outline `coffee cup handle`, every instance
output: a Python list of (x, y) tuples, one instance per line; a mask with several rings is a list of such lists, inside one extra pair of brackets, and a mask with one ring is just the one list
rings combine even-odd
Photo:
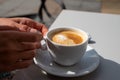
[(40, 41), (41, 47), (40, 49), (43, 50), (47, 50), (46, 37), (42, 37), (44, 38)]

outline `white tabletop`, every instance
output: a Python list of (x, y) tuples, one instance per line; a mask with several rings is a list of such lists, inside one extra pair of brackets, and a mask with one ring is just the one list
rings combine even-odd
[(63, 10), (52, 25), (51, 25), (50, 29), (56, 27), (61, 27), (65, 26), (70, 27), (77, 27), (82, 29), (87, 32), (91, 34), (94, 41), (95, 40), (96, 42), (97, 43), (92, 45), (94, 49), (95, 49), (100, 56), (100, 64), (97, 69), (93, 72), (87, 75), (81, 77), (73, 78), (64, 78), (48, 75), (43, 75), (40, 68), (33, 65), (26, 69), (22, 70), (16, 74), (16, 75), (13, 80), (120, 80), (120, 44), (120, 15), (106, 14), (99, 13), (85, 12), (79, 11)]
[(82, 29), (89, 33), (96, 42), (96, 45), (95, 43), (94, 47), (101, 56), (108, 59), (112, 60), (120, 64), (120, 35), (119, 37), (120, 33), (120, 15), (107, 14), (95, 13), (88, 12), (76, 11), (67, 10), (63, 10), (59, 16), (53, 24), (52, 24), (51, 28), (58, 27), (66, 26), (69, 27), (77, 27)]
[(77, 27), (82, 29), (91, 34), (92, 38), (97, 42), (93, 46), (98, 53), (101, 57), (101, 65), (99, 67), (98, 72), (94, 77), (95, 79), (92, 78), (88, 80), (120, 80), (120, 48), (120, 19), (120, 15), (106, 14), (99, 13), (85, 12), (79, 11), (63, 10), (56, 20), (52, 25), (50, 28), (66, 26), (69, 27)]

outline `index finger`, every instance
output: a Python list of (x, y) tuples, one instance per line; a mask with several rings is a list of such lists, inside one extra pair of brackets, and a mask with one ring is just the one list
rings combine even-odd
[(42, 34), (38, 33), (40, 34), (36, 33), (27, 32), (13, 31), (4, 31), (0, 32), (1, 34), (2, 32), (4, 36), (9, 37), (9, 39), (11, 39), (15, 41), (22, 42), (39, 42), (42, 38)]
[(44, 24), (40, 23), (28, 18), (10, 18), (13, 20), (19, 23), (19, 24), (23, 24), (35, 29), (39, 30), (42, 34), (43, 35), (45, 35), (48, 30), (46, 26)]
[(7, 25), (0, 25), (0, 31), (9, 30), (13, 30), (18, 31), (20, 30), (16, 27), (12, 27)]
[(36, 33), (26, 32), (20, 32), (16, 34), (16, 39), (21, 42), (39, 42), (42, 38), (42, 34), (38, 33), (40, 34)]

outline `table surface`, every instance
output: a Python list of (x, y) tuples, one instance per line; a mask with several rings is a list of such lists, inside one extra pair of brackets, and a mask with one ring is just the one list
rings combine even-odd
[(71, 27), (77, 27), (84, 30), (85, 31), (89, 33), (92, 37), (92, 39), (96, 41), (96, 44), (91, 45), (97, 52), (100, 56), (100, 63), (97, 69), (91, 73), (80, 77), (73, 78), (69, 78), (59, 77), (48, 74), (47, 75), (43, 74), (40, 68), (33, 64), (29, 68), (18, 71), (13, 79), (14, 80), (89, 80), (120, 80), (120, 45), (120, 35), (119, 37), (120, 31), (120, 15), (107, 14), (99, 13), (88, 12), (78, 11), (67, 10), (63, 10), (52, 25), (51, 24), (50, 30), (51, 28), (60, 27), (64, 27), (62, 26)]

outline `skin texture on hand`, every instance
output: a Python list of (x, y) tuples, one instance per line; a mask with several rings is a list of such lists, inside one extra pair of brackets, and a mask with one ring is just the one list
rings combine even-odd
[[(39, 23), (27, 18), (0, 18), (0, 72), (12, 71), (12, 70), (24, 68), (29, 66), (33, 61), (33, 57), (35, 56), (36, 52), (35, 52), (37, 48), (40, 48), (40, 41), (45, 34), (46, 34), (47, 30), (47, 29), (44, 24)], [(39, 31), (41, 33), (36, 33)]]

